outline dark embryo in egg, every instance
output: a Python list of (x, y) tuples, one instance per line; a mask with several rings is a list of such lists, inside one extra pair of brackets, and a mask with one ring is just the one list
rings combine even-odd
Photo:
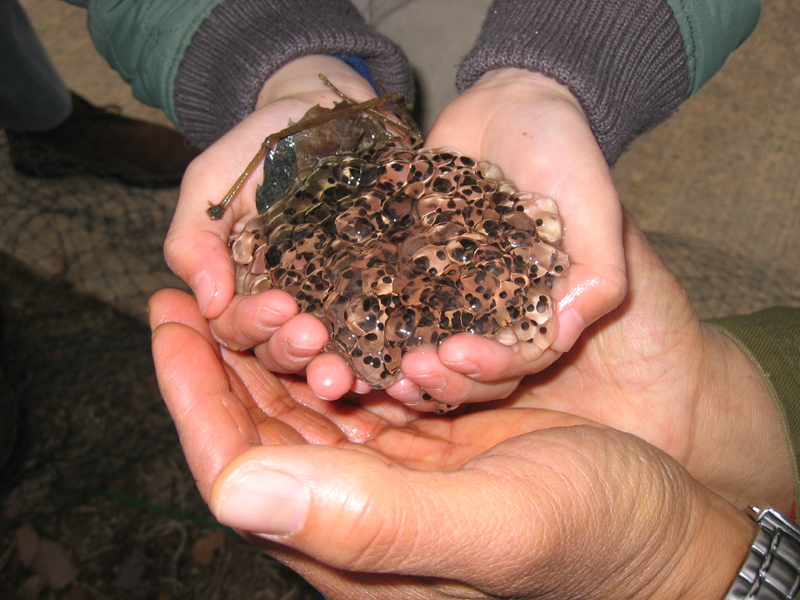
[[(417, 148), (410, 137), (389, 133), (386, 124), (364, 113), (343, 117), (323, 131), (310, 129), (282, 140), (265, 158), (265, 185), (259, 189), (259, 212), (230, 243), (237, 272), (237, 294), (247, 294), (275, 288), (292, 293), (302, 311), (316, 315), (328, 328), (331, 336), (326, 350), (342, 355), (357, 375), (379, 390), (389, 386), (401, 377), (400, 362), (404, 352), (424, 344), (436, 346), (454, 333), (467, 332), (491, 338), (505, 344), (531, 343), (543, 351), (550, 345), (557, 331), (550, 291), (554, 279), (566, 271), (569, 259), (561, 249), (563, 228), (554, 200), (516, 189), (496, 167), (449, 150)], [(320, 148), (324, 136), (336, 138), (332, 148)], [(309, 141), (318, 145), (314, 152), (303, 148)]]

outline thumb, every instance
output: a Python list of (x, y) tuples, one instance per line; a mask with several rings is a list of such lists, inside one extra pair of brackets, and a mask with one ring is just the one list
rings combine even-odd
[(198, 163), (201, 167), (207, 164), (207, 154), (214, 152), (213, 146), (197, 159), (188, 169), (182, 184), (179, 201), (164, 243), (164, 255), (169, 268), (190, 286), (196, 297), (202, 315), (208, 319), (216, 318), (221, 314), (234, 295), (235, 271), (227, 241), (235, 218), (230, 209), (221, 220), (213, 221), (206, 213), (207, 206), (225, 196), (223, 188), (227, 184), (227, 180), (211, 182), (209, 174), (199, 172)]
[(507, 486), (486, 470), (465, 467), (452, 471), (421, 472), (407, 468), (362, 451), (310, 445), (255, 447), (241, 456), (220, 474), (214, 485), (209, 504), (219, 521), (234, 528), (249, 531), (297, 550), (329, 566), (352, 572), (426, 576), (459, 580), (481, 588), (502, 583), (508, 573), (497, 567), (509, 563), (508, 551), (518, 555), (531, 540), (523, 539), (519, 532), (540, 532), (537, 512), (531, 510), (530, 490), (512, 482)]
[[(556, 588), (586, 572), (614, 572), (630, 582), (631, 568), (641, 554), (639, 544), (610, 556), (617, 535), (605, 539), (600, 530), (617, 533), (628, 528), (632, 505), (618, 513), (613, 507), (637, 500), (634, 496), (610, 496), (609, 491), (635, 482), (647, 461), (622, 459), (627, 437), (612, 431), (602, 435), (593, 427), (572, 427), (542, 431), (514, 438), (493, 448), (460, 468), (450, 471), (415, 471), (356, 450), (316, 446), (279, 446), (252, 448), (223, 471), (212, 489), (210, 506), (220, 522), (280, 543), (333, 568), (359, 573), (388, 573), (450, 580), (490, 595), (504, 596)], [(647, 546), (649, 535), (632, 536)], [(602, 465), (613, 457), (611, 472)], [(660, 544), (670, 553), (669, 544)]]

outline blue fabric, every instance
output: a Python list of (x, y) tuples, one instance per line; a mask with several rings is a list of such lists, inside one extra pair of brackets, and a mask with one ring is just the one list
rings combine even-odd
[(342, 60), (350, 66), (360, 75), (367, 80), (376, 92), (379, 96), (385, 92), (379, 88), (379, 87), (372, 77), (366, 62), (361, 57), (349, 55), (335, 54), (330, 55), (341, 60)]

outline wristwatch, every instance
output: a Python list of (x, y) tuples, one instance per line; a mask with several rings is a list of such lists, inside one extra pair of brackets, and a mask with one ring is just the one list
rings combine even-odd
[(761, 510), (752, 506), (753, 512), (750, 516), (755, 520), (759, 527), (747, 557), (724, 600), (795, 600), (800, 592), (800, 529), (793, 523), (772, 509)]

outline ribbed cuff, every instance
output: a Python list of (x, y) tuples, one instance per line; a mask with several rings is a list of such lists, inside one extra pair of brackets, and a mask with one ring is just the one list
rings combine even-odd
[(760, 311), (750, 315), (728, 317), (707, 321), (707, 324), (722, 332), (734, 341), (754, 363), (761, 373), (776, 402), (792, 452), (792, 458), (795, 471), (796, 493), (795, 502), (800, 506), (800, 308), (777, 307)]
[(689, 77), (681, 32), (668, 2), (661, 0), (495, 0), (487, 15), (479, 39), (460, 67), (457, 78), (458, 89), (462, 92), (487, 71), (504, 67), (516, 67), (544, 73), (570, 88), (587, 113), (595, 136), (609, 164), (613, 164), (634, 138), (668, 117), (687, 96)]
[(340, 54), (360, 57), (368, 67), (372, 78), (387, 90), (404, 93), (407, 102), (413, 102), (414, 87), (411, 69), (401, 50), (392, 42), (369, 29), (356, 9), (347, 0), (321, 0), (301, 2), (294, 0), (227, 0), (213, 10), (195, 34), (182, 59), (175, 82), (174, 95), (175, 110), (180, 128), (190, 139), (203, 146), (210, 144), (252, 112), (259, 92), (270, 75), (295, 58), (315, 54)]

